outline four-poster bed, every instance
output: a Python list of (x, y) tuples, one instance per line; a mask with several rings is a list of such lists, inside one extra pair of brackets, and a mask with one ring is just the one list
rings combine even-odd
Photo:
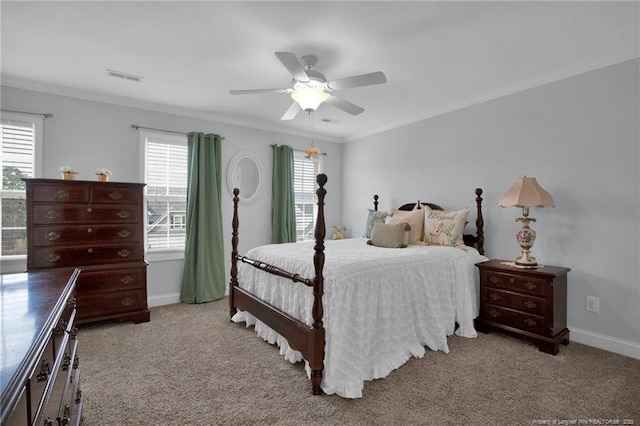
[[(325, 241), (325, 226), (324, 209), (326, 175), (317, 175), (318, 206), (312, 264), (306, 250), (310, 243), (297, 243), (263, 246), (249, 252), (250, 257), (238, 254), (238, 190), (234, 190), (231, 278), (229, 292), (230, 315), (233, 321), (254, 324), (259, 335), (272, 343), (278, 343), (284, 356), (291, 361), (305, 360), (312, 385), (312, 394), (335, 393), (347, 397), (361, 397), (362, 381), (385, 376), (412, 356), (423, 356), (424, 346), (447, 352), (446, 337), (454, 332), (455, 323), (460, 323), (456, 334), (474, 338), (473, 318), (477, 315), (477, 285), (474, 263), (483, 260), (483, 221), (481, 207), (481, 189), (476, 189), (477, 235), (464, 235), (465, 245), (475, 244), (477, 249), (470, 248), (410, 246), (404, 249), (392, 249), (367, 246), (364, 239)], [(413, 211), (416, 203), (401, 205), (400, 210)], [(419, 203), (435, 210), (442, 210), (438, 205), (427, 203)], [(265, 276), (277, 282), (262, 282), (256, 275)], [(407, 343), (395, 339), (404, 334)], [(377, 211), (378, 197), (374, 196), (374, 207)], [(414, 312), (413, 316), (401, 319), (408, 312)], [(356, 298), (355, 294), (364, 294), (364, 298)], [(430, 269), (440, 267), (432, 275)], [(346, 330), (352, 327), (354, 335)]]

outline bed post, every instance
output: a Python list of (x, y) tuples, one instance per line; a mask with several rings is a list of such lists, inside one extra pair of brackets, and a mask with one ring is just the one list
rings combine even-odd
[(477, 227), (476, 241), (476, 245), (478, 250), (481, 255), (484, 255), (484, 235), (483, 226), (484, 224), (482, 212), (482, 200), (483, 200), (481, 196), (484, 191), (480, 188), (476, 188), (475, 193), (477, 195), (476, 200), (477, 212), (476, 229)]
[(237, 275), (238, 273), (237, 263), (238, 251), (238, 233), (239, 223), (238, 214), (239, 192), (239, 188), (234, 188), (233, 192), (234, 196), (233, 200), (234, 206), (232, 224), (232, 243), (231, 266), (231, 279), (229, 285), (229, 297), (230, 319), (236, 314), (237, 310), (235, 306), (234, 295), (234, 290), (238, 285)]
[(379, 196), (376, 194), (374, 194), (374, 210), (377, 211), (378, 211), (378, 202)]
[(313, 341), (312, 360), (309, 360), (311, 369), (312, 395), (318, 395), (322, 394), (321, 385), (323, 370), (324, 351), (325, 341), (325, 330), (323, 324), (323, 307), (322, 303), (323, 289), (323, 269), (325, 260), (324, 249), (325, 249), (324, 242), (326, 231), (324, 212), (324, 200), (326, 193), (324, 187), (327, 181), (327, 176), (324, 174), (319, 174), (316, 179), (319, 186), (316, 192), (318, 200), (318, 208), (315, 231), (314, 261), (315, 273), (313, 292), (314, 298), (312, 311), (313, 323), (312, 327), (313, 331)]

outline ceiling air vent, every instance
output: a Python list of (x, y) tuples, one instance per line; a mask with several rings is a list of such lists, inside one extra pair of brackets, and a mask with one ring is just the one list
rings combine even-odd
[(122, 79), (140, 83), (142, 82), (143, 77), (119, 71), (108, 69), (106, 71), (108, 76), (109, 76)]

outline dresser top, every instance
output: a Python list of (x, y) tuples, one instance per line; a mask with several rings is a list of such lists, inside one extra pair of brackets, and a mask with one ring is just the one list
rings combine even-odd
[(37, 184), (54, 185), (77, 186), (101, 186), (136, 187), (144, 187), (146, 183), (124, 182), (116, 182), (112, 181), (106, 182), (102, 182), (87, 180), (66, 180), (62, 179), (40, 178), (21, 178), (29, 185)]
[(512, 263), (512, 261), (495, 259), (479, 263), (476, 266), (486, 269), (490, 269), (501, 272), (505, 272), (525, 274), (535, 276), (535, 275), (544, 276), (558, 276), (569, 273), (570, 269), (565, 267), (546, 265), (541, 264), (536, 268), (524, 268), (507, 265), (507, 263)]
[(76, 279), (80, 271), (72, 268), (0, 275), (0, 360), (0, 384), (3, 408), (6, 402), (11, 401), (16, 397), (37, 360), (36, 356), (43, 348), (65, 305), (67, 299), (73, 291)]

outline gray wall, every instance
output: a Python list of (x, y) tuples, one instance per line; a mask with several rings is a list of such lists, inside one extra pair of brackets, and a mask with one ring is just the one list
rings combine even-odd
[[(231, 244), (232, 195), (227, 190), (227, 164), (237, 152), (246, 151), (253, 153), (261, 164), (263, 175), (262, 191), (253, 204), (240, 207), (240, 252), (244, 253), (250, 248), (269, 243), (271, 239), (270, 214), (271, 210), (272, 144), (286, 144), (303, 151), (309, 143), (308, 137), (296, 136), (133, 108), (7, 87), (3, 85), (1, 93), (2, 109), (36, 112), (50, 112), (55, 116), (44, 121), (43, 175), (38, 177), (59, 178), (58, 168), (63, 165), (73, 165), (79, 169), (78, 179), (95, 180), (94, 170), (99, 167), (107, 167), (113, 171), (112, 181), (140, 182), (140, 161), (139, 132), (131, 128), (131, 124), (167, 130), (213, 132), (225, 137), (222, 149), (223, 200), (222, 204), (224, 229), (225, 263), (229, 275)], [(148, 269), (148, 296), (151, 305), (176, 302), (180, 287), (183, 264), (182, 260), (151, 262)], [(328, 227), (341, 222), (341, 207), (338, 201), (342, 199), (342, 144), (319, 140), (313, 141), (326, 154), (323, 164), (324, 170), (330, 178), (327, 185), (328, 199), (326, 210)]]
[[(344, 150), (343, 218), (354, 235), (360, 236), (365, 226), (365, 211), (374, 193), (380, 194), (381, 208), (387, 209), (417, 199), (439, 203), (447, 209), (473, 205), (475, 187), (483, 187), (486, 247), (487, 257), (513, 260), (519, 252), (514, 236), (520, 225), (513, 220), (522, 214), (520, 209), (496, 207), (500, 198), (517, 176), (533, 176), (554, 197), (556, 208), (532, 209), (530, 216), (539, 220), (531, 225), (538, 235), (533, 251), (539, 263), (569, 267), (568, 322), (573, 336), (585, 342), (613, 340), (640, 356), (639, 208), (639, 61), (633, 60), (411, 124), (347, 144)], [(600, 297), (600, 313), (585, 311), (586, 295)]]

